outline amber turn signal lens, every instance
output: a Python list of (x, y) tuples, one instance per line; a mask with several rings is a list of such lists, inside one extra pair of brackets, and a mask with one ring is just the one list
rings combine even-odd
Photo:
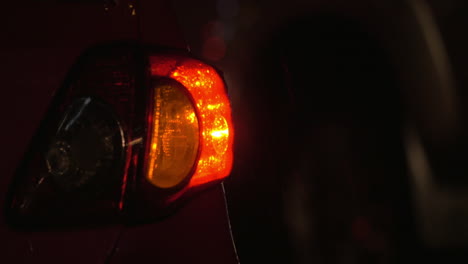
[(149, 154), (149, 161), (146, 176), (149, 181), (154, 185), (161, 188), (171, 188), (177, 186), (189, 177), (197, 159), (199, 144), (199, 127), (197, 115), (193, 104), (184, 88), (174, 83), (172, 84), (164, 84), (156, 86), (154, 92), (152, 131)]

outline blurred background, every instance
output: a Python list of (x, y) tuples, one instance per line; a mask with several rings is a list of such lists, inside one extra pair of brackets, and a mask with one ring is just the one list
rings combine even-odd
[(191, 51), (216, 65), (224, 72), (233, 106), (236, 129), (236, 155), (232, 177), (225, 183), (233, 232), (241, 261), (245, 263), (263, 262), (332, 263), (406, 263), (421, 262), (460, 263), (467, 260), (468, 230), (466, 102), (467, 65), (467, 2), (455, 0), (443, 1), (404, 0), (324, 1), (252, 1), (230, 0), (194, 1), (174, 0), (174, 6), (181, 26)]

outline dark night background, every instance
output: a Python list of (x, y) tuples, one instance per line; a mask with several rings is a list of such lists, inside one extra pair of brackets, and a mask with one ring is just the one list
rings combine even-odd
[[(409, 263), (418, 262), (465, 263), (467, 257), (468, 225), (466, 157), (466, 86), (468, 5), (464, 0), (352, 1), (339, 0), (291, 1), (206, 0), (200, 1), (178, 0), (169, 1), (123, 0), (27, 0), (4, 3), (0, 25), (2, 39), (0, 51), (3, 101), (0, 107), (2, 150), (0, 193), (6, 193), (14, 170), (44, 114), (53, 94), (60, 86), (70, 66), (83, 50), (97, 43), (125, 39), (137, 40), (143, 43), (190, 49), (193, 54), (216, 66), (224, 73), (232, 104), (236, 138), (234, 168), (224, 185), (227, 203), (220, 185), (199, 196), (173, 216), (160, 222), (138, 227), (108, 226), (101, 229), (59, 232), (19, 232), (11, 230), (0, 220), (0, 263), (236, 263), (236, 249), (241, 263)], [(421, 162), (420, 144), (428, 162)], [(229, 212), (230, 226), (227, 220), (226, 205)], [(236, 247), (232, 246), (230, 227)]]

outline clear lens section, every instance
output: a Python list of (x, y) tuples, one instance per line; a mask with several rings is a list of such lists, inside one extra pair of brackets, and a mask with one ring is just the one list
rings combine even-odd
[(57, 186), (64, 191), (71, 191), (84, 186), (93, 182), (95, 186), (101, 186), (102, 182), (108, 184), (113, 177), (117, 177), (115, 170), (123, 162), (122, 155), (124, 141), (123, 134), (119, 123), (107, 104), (90, 97), (84, 97), (76, 100), (70, 107), (61, 121), (60, 125), (54, 138), (45, 154), (45, 159), (48, 171)]
[(149, 147), (149, 160), (146, 177), (154, 185), (161, 188), (170, 188), (176, 186), (182, 182), (189, 176), (193, 168), (198, 154), (199, 142), (199, 128), (198, 119), (193, 105), (183, 89), (175, 85), (168, 84), (160, 85), (155, 88), (151, 141)]

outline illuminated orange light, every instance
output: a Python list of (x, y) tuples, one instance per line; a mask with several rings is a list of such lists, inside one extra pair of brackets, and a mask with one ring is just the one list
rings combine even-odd
[[(223, 81), (213, 68), (199, 61), (192, 59), (178, 58), (176, 67), (173, 59), (166, 57), (158, 56), (152, 58), (152, 74), (160, 76), (168, 76), (183, 84), (193, 97), (199, 114), (200, 130), (200, 149), (198, 163), (189, 185), (194, 186), (199, 185), (227, 177), (231, 171), (233, 160), (233, 138), (234, 138), (230, 104)], [(171, 72), (167, 74), (167, 67), (173, 67)]]
[(229, 134), (229, 130), (227, 129), (223, 130), (218, 130), (212, 131), (211, 135), (216, 138), (227, 137)]
[(199, 123), (196, 116), (195, 107), (180, 85), (161, 83), (155, 86), (153, 116), (152, 130), (150, 140), (151, 148), (147, 156), (148, 163), (146, 176), (147, 180), (157, 187), (164, 188), (172, 188), (183, 182), (189, 175), (197, 161), (199, 142)]

